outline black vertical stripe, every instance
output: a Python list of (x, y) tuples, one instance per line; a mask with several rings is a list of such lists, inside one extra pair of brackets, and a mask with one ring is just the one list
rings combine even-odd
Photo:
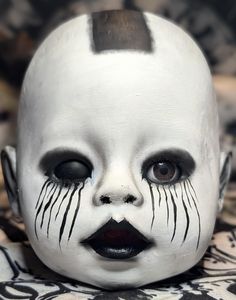
[(155, 207), (154, 198), (153, 191), (151, 183), (148, 183), (149, 185), (150, 192), (152, 204), (152, 214), (151, 229), (152, 229), (155, 217)]
[(177, 208), (173, 195), (171, 191), (170, 187), (169, 185), (169, 190), (170, 194), (173, 207), (174, 223), (174, 227), (173, 234), (171, 239), (171, 243), (172, 242), (174, 238), (176, 233), (177, 219)]
[(161, 194), (158, 186), (157, 185), (157, 189), (159, 197), (159, 208), (161, 204)]
[(194, 188), (190, 180), (188, 178), (187, 181), (189, 184), (195, 196), (196, 200), (198, 200), (198, 198)]
[(52, 212), (54, 206), (57, 202), (60, 196), (63, 186), (63, 184), (60, 184), (60, 187), (57, 195), (52, 205), (51, 206), (49, 215), (48, 219), (47, 230), (47, 238), (49, 235), (49, 229), (51, 220)]
[(56, 191), (58, 187), (57, 183), (55, 186), (55, 188), (52, 192), (52, 194), (51, 194), (49, 199), (46, 204), (43, 211), (41, 221), (40, 228), (42, 228), (46, 212), (50, 206), (50, 205), (52, 201)]
[(59, 244), (61, 243), (62, 235), (63, 235), (66, 223), (68, 214), (70, 210), (71, 205), (73, 198), (74, 195), (77, 189), (78, 188), (76, 184), (75, 184), (72, 192), (71, 193), (67, 206), (65, 210), (65, 211), (62, 222), (60, 229), (59, 238)]
[(37, 231), (37, 220), (43, 206), (44, 200), (46, 196), (50, 195), (51, 192), (55, 186), (55, 185), (54, 183), (51, 189), (47, 195), (47, 191), (46, 191), (44, 196), (38, 209), (36, 212), (36, 215), (34, 223), (34, 229), (36, 237), (38, 238)]
[[(192, 200), (194, 205), (195, 209), (198, 219), (198, 236), (197, 245), (196, 249), (198, 249), (200, 240), (201, 230), (201, 220), (198, 208), (196, 202), (196, 201), (193, 195), (190, 190), (191, 189), (189, 189), (191, 197)], [(188, 185), (189, 184), (193, 191), (195, 196), (196, 196), (197, 199), (197, 197), (196, 193), (190, 181), (191, 180), (187, 180)]]
[(53, 220), (56, 220), (59, 214), (61, 207), (69, 192), (72, 185), (69, 185), (68, 188), (63, 197), (58, 208), (58, 210), (55, 216), (55, 219)]
[(183, 182), (185, 194), (187, 198), (188, 202), (189, 205), (192, 210), (192, 205), (191, 204), (189, 195), (190, 193), (187, 187), (187, 185), (185, 181)]
[(81, 197), (81, 192), (84, 187), (84, 182), (83, 182), (81, 187), (80, 188), (78, 192), (78, 196), (77, 205), (73, 218), (70, 230), (69, 232), (68, 241), (70, 240), (71, 234), (72, 234), (75, 223), (78, 213), (80, 207)]
[(47, 179), (43, 185), (40, 192), (35, 208), (36, 210), (38, 206), (43, 192), (46, 187), (46, 189), (45, 194), (47, 190), (47, 189), (51, 182), (50, 183), (50, 179)]
[(167, 224), (169, 224), (169, 207), (167, 194), (165, 190), (165, 188), (166, 187), (162, 186), (165, 196), (166, 205), (167, 211)]
[(181, 195), (182, 203), (184, 208), (186, 220), (186, 225), (183, 241), (182, 243), (184, 243), (186, 239), (188, 233), (190, 222), (190, 220), (188, 210), (184, 200), (183, 193), (183, 188), (181, 183), (180, 182), (181, 190)]

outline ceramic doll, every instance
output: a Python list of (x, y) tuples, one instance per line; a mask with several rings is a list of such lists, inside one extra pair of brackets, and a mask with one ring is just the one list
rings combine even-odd
[(32, 60), (25, 77), (19, 107), (17, 148), (6, 147), (2, 154), (2, 161), (9, 198), (14, 212), (22, 215), (30, 242), (38, 257), (51, 269), (68, 277), (106, 289), (136, 287), (170, 277), (189, 269), (200, 260), (207, 248), (213, 232), (216, 216), (222, 204), (223, 194), (229, 175), (229, 157), (220, 151), (217, 110), (211, 75), (205, 59), (197, 45), (184, 31), (173, 24), (153, 14), (122, 10), (96, 13), (75, 18), (56, 29), (41, 45)]

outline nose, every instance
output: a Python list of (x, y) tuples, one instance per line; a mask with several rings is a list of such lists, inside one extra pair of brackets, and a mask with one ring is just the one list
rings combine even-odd
[(102, 179), (97, 190), (94, 197), (93, 202), (96, 206), (107, 205), (116, 205), (131, 204), (135, 206), (141, 206), (143, 202), (143, 198), (142, 195), (138, 189), (133, 177), (132, 176), (130, 170), (121, 169), (116, 167), (112, 170), (108, 170)]

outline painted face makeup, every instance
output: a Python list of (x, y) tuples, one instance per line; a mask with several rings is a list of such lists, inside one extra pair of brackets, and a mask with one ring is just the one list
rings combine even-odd
[(211, 239), (217, 213), (222, 204), (223, 194), (228, 179), (230, 158), (224, 154), (220, 154), (217, 110), (210, 71), (200, 50), (189, 36), (175, 25), (152, 14), (129, 11), (108, 11), (76, 18), (60, 26), (45, 40), (36, 53), (26, 73), (21, 96), (18, 121), (18, 139), (17, 150), (7, 146), (2, 153), (2, 161), (7, 189), (14, 212), (22, 215), (30, 242), (39, 258), (52, 269), (65, 276), (100, 287), (110, 289), (136, 287), (170, 277), (189, 269), (201, 259)]

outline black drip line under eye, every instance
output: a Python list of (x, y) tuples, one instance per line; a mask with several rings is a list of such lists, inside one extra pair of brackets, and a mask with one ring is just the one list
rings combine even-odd
[[(191, 221), (190, 217), (191, 211), (195, 212), (198, 220), (198, 235), (196, 249), (197, 250), (199, 246), (201, 231), (201, 221), (199, 212), (198, 207), (196, 202), (198, 201), (196, 193), (190, 180), (188, 178), (182, 182), (180, 182), (174, 185), (157, 185), (153, 183), (148, 183), (150, 192), (150, 196), (152, 205), (152, 211), (151, 230), (155, 219), (156, 208), (155, 210), (155, 193), (154, 195), (152, 184), (156, 185), (156, 189), (158, 197), (159, 208), (160, 208), (162, 195), (160, 189), (161, 186), (162, 188), (165, 199), (166, 208), (167, 214), (167, 226), (169, 226), (170, 216), (170, 212), (173, 212), (173, 231), (171, 239), (171, 243), (174, 239), (176, 234), (178, 213), (179, 205), (176, 204), (181, 202), (185, 214), (186, 224), (185, 229), (183, 235), (183, 239), (182, 244), (184, 243), (188, 235)], [(179, 198), (176, 188), (177, 184), (180, 186), (181, 194)], [(170, 206), (168, 199), (170, 198), (170, 202), (172, 206), (172, 210), (170, 211)], [(170, 197), (168, 197), (169, 193)]]
[[(190, 223), (189, 212), (188, 213), (188, 208), (184, 200), (183, 189), (182, 185), (180, 182), (181, 192), (181, 198), (184, 209), (186, 220), (186, 226), (184, 235), (183, 239), (182, 244), (184, 243), (187, 237), (188, 232)], [(190, 207), (190, 204), (188, 196), (185, 189), (185, 194), (186, 194), (189, 205)]]
[(149, 182), (149, 187), (151, 196), (152, 206), (152, 214), (151, 229), (152, 229), (155, 218), (155, 207), (154, 196), (152, 186)]
[(177, 208), (172, 192), (170, 188), (170, 186), (168, 187), (171, 198), (172, 206), (173, 206), (174, 222), (174, 227), (173, 234), (171, 239), (171, 243), (172, 242), (174, 238), (176, 233), (177, 219)]
[[(79, 184), (73, 184), (63, 183), (59, 184), (49, 180), (48, 178), (43, 185), (39, 195), (38, 200), (35, 207), (36, 211), (34, 226), (35, 234), (38, 239), (38, 234), (37, 230), (39, 225), (40, 230), (44, 228), (45, 220), (47, 220), (46, 233), (47, 231), (47, 237), (49, 237), (49, 233), (51, 220), (54, 215), (54, 220), (55, 222), (58, 216), (61, 211), (63, 203), (68, 200), (66, 207), (63, 213), (63, 216), (59, 232), (59, 246), (63, 235), (64, 234), (65, 228), (68, 222), (68, 214), (70, 210), (74, 196), (78, 189), (78, 194), (76, 206), (69, 232), (68, 237), (68, 242), (71, 237), (76, 220), (79, 211), (81, 195), (81, 192), (84, 187), (85, 183), (83, 182)], [(54, 208), (58, 201), (61, 195), (63, 195), (58, 208), (56, 212)], [(65, 193), (62, 191), (66, 189)], [(49, 190), (49, 185), (51, 187)], [(40, 219), (38, 223), (39, 216)], [(49, 213), (46, 212), (49, 210)]]

